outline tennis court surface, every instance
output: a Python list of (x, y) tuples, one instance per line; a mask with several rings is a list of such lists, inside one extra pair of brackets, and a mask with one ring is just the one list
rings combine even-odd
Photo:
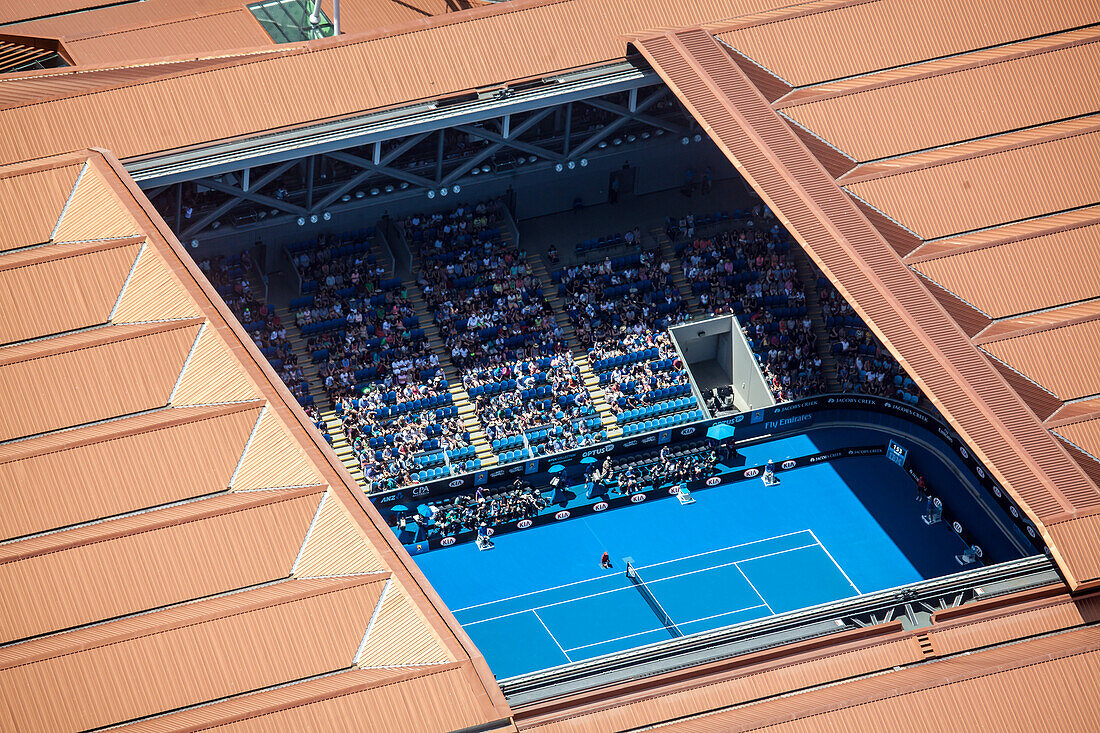
[[(577, 661), (959, 571), (954, 557), (964, 546), (947, 525), (926, 526), (909, 477), (883, 456), (868, 456), (785, 471), (780, 486), (766, 488), (759, 480), (730, 483), (696, 494), (696, 503), (684, 506), (673, 498), (651, 500), (638, 505), (501, 536), (492, 550), (480, 552), (472, 543), (419, 555), (416, 560), (500, 679)], [(757, 451), (778, 457), (811, 453), (815, 446), (807, 434), (745, 449), (750, 466)], [(639, 583), (628, 578), (624, 558), (631, 558)], [(615, 568), (601, 570), (599, 560), (608, 551)]]

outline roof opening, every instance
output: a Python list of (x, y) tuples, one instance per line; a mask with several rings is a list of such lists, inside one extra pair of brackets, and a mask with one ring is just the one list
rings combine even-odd
[(60, 67), (68, 65), (62, 56), (55, 51), (28, 44), (11, 41), (0, 40), (0, 73), (10, 73)]
[(266, 2), (252, 4), (247, 7), (275, 43), (286, 43), (317, 39), (334, 35), (334, 25), (317, 4), (314, 11), (311, 0), (270, 0)]

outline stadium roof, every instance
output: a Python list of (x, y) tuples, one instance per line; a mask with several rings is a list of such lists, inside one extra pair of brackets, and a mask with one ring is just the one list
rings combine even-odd
[[(1, 28), (6, 38), (55, 39), (78, 67), (0, 75), (0, 164), (0, 258), (0, 490), (3, 494), (0, 728), (83, 729), (124, 722), (162, 730), (232, 725), (265, 728), (449, 729), (491, 723), (510, 714), (482, 659), (118, 162), (238, 140), (636, 57), (648, 60), (1042, 531), (1075, 596), (1028, 597), (936, 615), (930, 633), (890, 627), (737, 661), (713, 674), (739, 680), (709, 687), (706, 669), (654, 681), (643, 691), (616, 689), (526, 712), (521, 724), (560, 730), (611, 730), (668, 722), (683, 731), (772, 726), (794, 729), (955, 728), (976, 710), (1048, 728), (1079, 728), (1097, 713), (1095, 599), (1084, 591), (1100, 584), (1100, 205), (1095, 5), (1058, 0), (976, 4), (959, 0), (722, 1), (520, 0), (431, 17), (368, 21), (343, 37), (278, 46), (251, 28), (224, 35), (184, 32), (222, 13), (237, 18), (244, 3), (155, 0), (66, 15), (91, 4), (53, 0), (5, 7), (0, 23), (59, 16)], [(362, 2), (378, 13), (399, 6), (435, 12), (447, 4)]]
[[(1072, 588), (1100, 585), (1100, 526), (1099, 453), (1087, 430), (1100, 406), (1100, 228), (1100, 115), (1090, 71), (1097, 67), (1097, 28), (1063, 32), (879, 72), (865, 64), (842, 71), (859, 75), (834, 82), (828, 65), (816, 73), (773, 52), (758, 35), (781, 36), (779, 47), (836, 32), (831, 12), (790, 20), (801, 36), (787, 36), (781, 23), (718, 34), (755, 51), (751, 62), (702, 29), (675, 32), (638, 40), (638, 47), (712, 136), (1006, 488), (1018, 498), (1041, 529)], [(837, 12), (863, 12), (861, 27), (873, 21), (874, 2)], [(975, 98), (973, 114), (957, 100)], [(801, 79), (795, 90), (783, 73)]]
[[(355, 721), (358, 730), (443, 730), (506, 720), (509, 711), (482, 659), (259, 352), (117, 162), (106, 153), (87, 151), (0, 169), (5, 226), (0, 233), (0, 456), (0, 598), (0, 728), (8, 730), (80, 730), (129, 723), (134, 727), (218, 726), (318, 729), (334, 714)], [(405, 706), (393, 701), (413, 697), (451, 700), (444, 706)]]

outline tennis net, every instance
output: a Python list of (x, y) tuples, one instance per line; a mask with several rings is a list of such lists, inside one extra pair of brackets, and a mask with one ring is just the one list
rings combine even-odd
[(642, 596), (663, 625), (673, 638), (681, 637), (684, 635), (664, 609), (645, 583), (640, 577), (636, 569), (631, 563), (627, 561), (626, 568), (626, 576)]

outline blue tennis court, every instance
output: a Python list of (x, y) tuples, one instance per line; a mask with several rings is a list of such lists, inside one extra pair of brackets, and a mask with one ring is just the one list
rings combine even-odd
[[(913, 484), (903, 470), (882, 456), (867, 456), (783, 471), (781, 485), (766, 488), (759, 480), (730, 483), (696, 494), (696, 503), (684, 506), (671, 497), (501, 536), (492, 551), (480, 552), (470, 543), (417, 556), (416, 560), (500, 679), (746, 621), (959, 571), (954, 557), (963, 547), (961, 539), (946, 525), (926, 526), (914, 501)], [(803, 455), (831, 447), (827, 436), (810, 433), (741, 449), (749, 466), (771, 457)], [(630, 558), (651, 599), (627, 577), (623, 558)], [(607, 550), (615, 568), (602, 571), (598, 558)]]

